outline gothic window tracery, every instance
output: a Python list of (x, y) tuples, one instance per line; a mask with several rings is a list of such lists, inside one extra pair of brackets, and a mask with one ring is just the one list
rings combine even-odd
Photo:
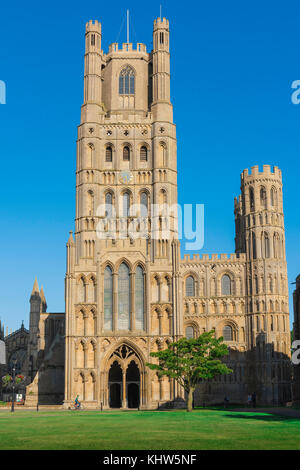
[(134, 70), (128, 65), (122, 69), (119, 76), (119, 94), (122, 95), (134, 95), (135, 91), (135, 77)]

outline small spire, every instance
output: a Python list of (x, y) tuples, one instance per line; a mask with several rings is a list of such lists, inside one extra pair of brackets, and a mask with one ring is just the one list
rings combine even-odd
[(68, 244), (69, 245), (74, 244), (73, 232), (72, 229), (69, 233), (70, 235), (68, 241), (67, 245)]
[(47, 310), (47, 304), (44, 292), (43, 286), (42, 286), (40, 291), (40, 295), (42, 303), (42, 311), (44, 314)]
[(43, 287), (42, 285), (40, 292), (40, 296), (43, 302), (44, 300), (45, 302), (45, 296)]
[(37, 277), (35, 277), (34, 285), (33, 288), (31, 296), (32, 295), (36, 294), (34, 293), (39, 293), (39, 288), (37, 280)]

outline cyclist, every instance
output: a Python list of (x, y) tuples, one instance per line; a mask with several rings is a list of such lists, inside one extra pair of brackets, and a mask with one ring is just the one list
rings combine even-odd
[(77, 395), (75, 399), (75, 409), (79, 409), (81, 404), (80, 405), (79, 399), (79, 395)]

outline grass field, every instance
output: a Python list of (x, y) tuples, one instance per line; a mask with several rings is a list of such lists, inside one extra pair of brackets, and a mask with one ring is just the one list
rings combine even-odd
[(300, 449), (300, 420), (261, 413), (251, 413), (223, 410), (203, 409), (188, 413), (183, 410), (163, 412), (155, 411), (130, 411), (126, 412), (114, 411), (105, 412), (91, 411), (42, 411), (38, 412), (17, 410), (14, 414), (7, 411), (0, 411), (0, 449), (46, 449), (125, 450), (136, 450), (140, 449), (153, 450), (254, 449)]

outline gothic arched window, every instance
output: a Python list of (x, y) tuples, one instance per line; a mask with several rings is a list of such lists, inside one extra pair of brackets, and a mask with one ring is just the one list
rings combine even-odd
[(231, 295), (231, 279), (229, 275), (225, 274), (226, 275), (223, 275), (221, 282), (221, 287), (222, 295)]
[(253, 259), (256, 259), (257, 255), (256, 250), (256, 237), (254, 232), (252, 232), (252, 255)]
[(118, 330), (130, 330), (130, 279), (129, 270), (128, 266), (124, 263), (120, 265), (118, 276)]
[(112, 148), (111, 146), (107, 146), (106, 148), (106, 152), (105, 161), (108, 162), (112, 162)]
[(104, 329), (107, 330), (112, 330), (113, 310), (113, 279), (111, 267), (107, 266), (104, 273)]
[(146, 192), (142, 192), (140, 198), (140, 213), (141, 217), (148, 217), (148, 195)]
[(194, 328), (192, 326), (188, 326), (185, 331), (185, 335), (187, 339), (195, 338), (194, 337)]
[(195, 282), (193, 276), (188, 276), (186, 280), (186, 296), (190, 297), (194, 297), (195, 295)]
[(109, 191), (105, 196), (105, 216), (107, 217), (111, 217), (112, 215), (112, 195)]
[(223, 335), (224, 341), (232, 341), (233, 339), (233, 331), (231, 326), (227, 325), (223, 327)]
[(127, 217), (129, 216), (130, 204), (130, 194), (127, 192), (126, 191), (123, 195), (123, 217)]
[(277, 192), (275, 188), (273, 186), (271, 189), (271, 205), (272, 207), (276, 207), (277, 205)]
[(119, 77), (119, 94), (122, 95), (134, 95), (135, 91), (135, 77), (134, 70), (129, 66), (125, 66), (121, 71)]
[(127, 146), (126, 145), (123, 149), (123, 161), (130, 161), (130, 148)]
[(136, 270), (135, 279), (135, 326), (137, 330), (144, 330), (144, 272), (141, 266), (138, 266)]
[(266, 189), (263, 187), (261, 187), (260, 192), (260, 201), (261, 205), (265, 210), (267, 207), (267, 198)]
[(146, 146), (142, 146), (140, 150), (140, 161), (147, 161), (147, 148)]
[(255, 210), (254, 197), (254, 191), (252, 187), (249, 189), (250, 203), (250, 211), (254, 211)]
[(262, 256), (265, 258), (269, 258), (270, 256), (270, 242), (268, 234), (265, 232), (263, 232), (262, 235), (262, 244), (261, 242), (262, 248)]

